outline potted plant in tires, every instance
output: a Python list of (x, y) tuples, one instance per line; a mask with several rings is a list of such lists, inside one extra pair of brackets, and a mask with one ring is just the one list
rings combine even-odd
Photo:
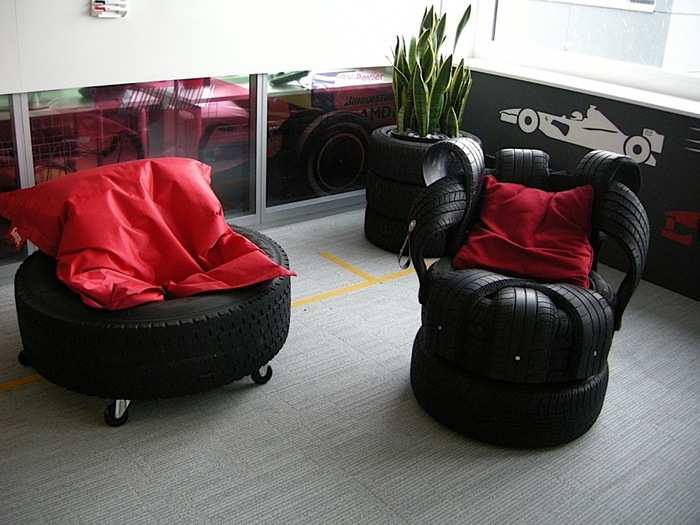
[[(454, 50), (470, 18), (472, 8), (468, 5), (456, 29), (452, 54), (445, 56), (440, 52), (446, 40), (447, 16), (432, 7), (424, 12), (417, 37), (412, 37), (408, 43), (398, 36), (393, 53), (393, 88), (396, 111), (396, 124), (376, 129), (371, 135), (369, 151), (369, 169), (367, 175), (367, 206), (365, 216), (365, 235), (370, 242), (389, 251), (398, 252), (405, 237), (411, 204), (426, 186), (422, 172), (422, 162), (425, 151), (434, 143), (451, 137), (468, 136), (477, 139), (461, 130), (464, 112), (472, 84), (471, 74), (463, 59), (457, 64), (453, 64)], [(436, 245), (433, 250), (427, 249), (428, 256), (442, 256), (440, 247)]]

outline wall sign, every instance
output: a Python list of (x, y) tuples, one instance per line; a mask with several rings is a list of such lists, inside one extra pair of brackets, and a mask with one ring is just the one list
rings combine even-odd
[(128, 11), (128, 0), (90, 0), (90, 15), (98, 18), (124, 18)]
[(590, 104), (585, 114), (580, 111), (573, 111), (570, 116), (559, 116), (529, 108), (504, 109), (500, 111), (500, 119), (505, 122), (516, 124), (524, 134), (539, 131), (549, 138), (593, 149), (600, 149), (626, 155), (639, 164), (646, 164), (656, 167), (656, 160), (652, 153), (662, 153), (664, 136), (651, 129), (644, 128), (640, 134), (632, 136), (626, 135), (595, 106)]
[[(640, 197), (648, 213), (651, 227), (651, 240), (645, 275), (646, 279), (696, 299), (700, 299), (700, 119), (555, 87), (473, 71), (474, 83), (465, 113), (464, 129), (482, 138), (486, 154), (502, 148), (515, 147), (541, 149), (550, 154), (552, 168), (573, 172), (580, 159), (591, 149), (603, 149), (627, 155), (640, 164), (642, 177)], [(624, 260), (617, 251), (606, 248), (602, 254), (602, 261), (622, 269)]]

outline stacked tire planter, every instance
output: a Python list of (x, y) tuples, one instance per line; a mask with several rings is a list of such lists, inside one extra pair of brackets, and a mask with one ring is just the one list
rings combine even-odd
[[(408, 140), (395, 137), (392, 133), (396, 128), (392, 125), (375, 129), (371, 136), (369, 151), (369, 167), (367, 175), (366, 188), (367, 203), (364, 228), (366, 238), (375, 245), (390, 252), (398, 253), (405, 238), (409, 221), (409, 213), (413, 202), (421, 193), (425, 186), (422, 174), (422, 162), (424, 154), (433, 142)], [(438, 256), (434, 249), (426, 249), (433, 256)]]
[[(424, 156), (427, 150), (439, 140), (398, 137), (394, 135), (395, 125), (374, 129), (370, 140), (366, 192), (367, 203), (364, 226), (366, 238), (375, 245), (385, 250), (395, 253), (399, 252), (406, 237), (412, 204), (421, 194), (426, 187), (422, 169)], [(425, 257), (439, 257), (444, 255), (444, 242), (437, 237), (434, 242), (428, 244), (425, 249)], [(476, 137), (469, 136), (478, 141)]]

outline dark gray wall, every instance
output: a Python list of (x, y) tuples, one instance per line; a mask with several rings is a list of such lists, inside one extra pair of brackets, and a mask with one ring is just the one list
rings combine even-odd
[[(583, 155), (592, 149), (605, 149), (636, 153), (639, 160), (646, 155), (645, 148), (651, 146), (660, 152), (651, 152), (651, 156), (641, 164), (642, 186), (640, 197), (647, 210), (651, 225), (651, 243), (645, 278), (651, 281), (696, 299), (700, 299), (700, 120), (688, 117), (559, 88), (487, 74), (474, 72), (474, 83), (465, 116), (464, 129), (481, 137), (486, 153), (492, 153), (501, 148), (514, 147), (543, 149), (550, 154), (552, 168), (573, 171)], [(501, 114), (503, 110), (529, 109), (538, 113), (538, 122), (522, 118), (522, 129), (518, 122), (517, 110)], [(579, 112), (585, 117), (590, 106), (597, 107), (591, 114), (591, 119), (577, 120), (570, 118), (573, 112)], [(611, 251), (602, 258), (619, 267), (617, 257)]]

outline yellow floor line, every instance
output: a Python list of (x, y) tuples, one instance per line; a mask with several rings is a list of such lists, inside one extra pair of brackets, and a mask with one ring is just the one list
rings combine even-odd
[(378, 281), (372, 281), (366, 280), (361, 282), (338, 288), (301, 298), (292, 302), (291, 307), (297, 307), (309, 304), (344, 295), (351, 292), (364, 289), (378, 284)]
[(40, 375), (36, 374), (31, 375), (27, 376), (0, 384), (0, 391), (9, 391), (21, 386), (23, 386), (35, 383), (42, 379)]
[(377, 279), (370, 274), (356, 267), (344, 260), (328, 252), (320, 252), (320, 256), (332, 262), (346, 270), (360, 277), (365, 280), (375, 282)]
[(406, 276), (414, 274), (415, 272), (413, 268), (409, 268), (407, 269), (398, 271), (383, 275), (384, 276), (377, 277), (377, 280), (381, 283), (392, 281)]
[[(292, 301), (291, 306), (294, 308), (314, 303), (341, 296), (377, 285), (395, 280), (414, 273), (412, 268), (407, 269), (390, 273), (376, 277), (327, 252), (321, 252), (321, 256), (354, 274), (363, 278), (363, 281), (305, 297)], [(37, 374), (27, 376), (0, 384), (0, 392), (13, 390), (19, 387), (36, 383), (42, 380), (41, 376)]]

